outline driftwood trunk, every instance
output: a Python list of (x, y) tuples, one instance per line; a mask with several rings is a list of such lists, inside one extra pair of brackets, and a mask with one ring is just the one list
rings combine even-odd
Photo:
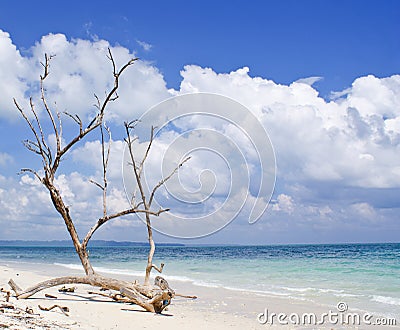
[(9, 284), (14, 292), (16, 297), (20, 299), (26, 299), (43, 290), (60, 285), (73, 284), (84, 284), (116, 291), (120, 292), (124, 296), (128, 298), (130, 302), (140, 306), (147, 311), (155, 313), (161, 313), (170, 303), (175, 294), (174, 290), (171, 289), (165, 279), (156, 276), (155, 286), (148, 286), (136, 284), (130, 282), (101, 276), (101, 275), (94, 274), (89, 276), (73, 276), (59, 277), (41, 282), (25, 290), (21, 289), (11, 278)]
[(44, 184), (49, 191), (52, 202), (56, 209), (63, 219), (76, 251), (78, 255), (86, 275), (94, 275), (94, 271), (92, 266), (90, 262), (86, 246), (82, 245), (80, 241), (75, 227), (70, 215), (69, 208), (65, 204), (61, 195), (58, 189), (56, 188), (51, 180), (44, 180)]

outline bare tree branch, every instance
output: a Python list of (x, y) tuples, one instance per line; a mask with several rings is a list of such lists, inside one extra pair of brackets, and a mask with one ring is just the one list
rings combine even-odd
[(119, 78), (122, 73), (131, 65), (136, 61), (138, 60), (138, 58), (134, 58), (129, 61), (118, 71), (117, 71), (115, 62), (110, 48), (108, 48), (108, 57), (110, 60), (112, 64), (113, 68), (114, 82), (114, 86), (112, 90), (108, 94), (100, 109), (100, 115), (103, 116), (104, 112), (105, 109), (107, 105), (112, 99), (116, 91), (118, 90), (119, 86)]
[[(43, 83), (49, 74), (49, 71), (50, 61), (53, 56), (49, 57), (46, 53), (45, 56), (45, 64), (41, 63), (44, 67), (44, 75), (40, 77), (40, 83), (41, 99), (50, 120), (52, 124), (53, 130), (56, 138), (57, 154), (61, 148), (61, 142), (58, 129), (57, 128), (52, 112), (48, 105), (45, 95), (45, 92)], [(33, 110), (32, 100), (31, 102), (31, 107)], [(39, 122), (37, 118), (37, 120), (39, 126)], [(51, 165), (51, 161), (50, 159), (50, 163)]]
[(107, 215), (104, 219), (104, 221), (108, 221), (112, 219), (120, 217), (126, 215), (136, 213), (144, 213), (148, 215), (158, 216), (161, 214), (170, 210), (169, 208), (164, 209), (160, 209), (157, 211), (151, 211), (143, 209), (132, 208), (122, 211), (118, 212), (111, 215)]
[(36, 171), (35, 171), (29, 168), (24, 168), (22, 169), (21, 169), (19, 174), (25, 173), (27, 172), (32, 173), (41, 183), (43, 179)]
[(71, 119), (79, 125), (79, 131), (81, 135), (83, 133), (82, 122), (82, 121), (78, 115), (72, 115), (69, 113), (65, 111), (64, 114), (71, 118)]
[(94, 106), (99, 110), (100, 110), (101, 104), (99, 97), (95, 94), (94, 95), (94, 96), (96, 100), (96, 104)]
[[(111, 137), (111, 132), (109, 128), (104, 124), (100, 126), (101, 134), (102, 157), (103, 177), (103, 216), (104, 218), (107, 214), (107, 188), (108, 184), (107, 177), (107, 170), (109, 159), (111, 147), (112, 138)], [(104, 128), (107, 132), (109, 136), (108, 146), (106, 151), (103, 127), (104, 125)]]
[(47, 160), (46, 163), (48, 167), (51, 164), (52, 160), (51, 151), (49, 147), (46, 142), (42, 127), (39, 120), (38, 116), (33, 103), (32, 98), (30, 98), (30, 108), (35, 118), (40, 134), (42, 144), (43, 145), (41, 146), (45, 148), (41, 148), (45, 155)]
[(61, 116), (60, 112), (57, 111), (57, 116), (59, 124), (59, 135), (60, 143), (62, 142), (63, 128), (62, 123)]
[(126, 122), (124, 123), (127, 137), (126, 138), (129, 153), (132, 164), (133, 169), (137, 185), (138, 186), (142, 202), (145, 208), (147, 208), (146, 197), (142, 184), (138, 167), (137, 167), (135, 158), (132, 147), (134, 140), (132, 140), (130, 132), (135, 126), (137, 122), (138, 121), (134, 121), (129, 123)]
[(189, 160), (192, 158), (190, 156), (186, 158), (180, 163), (178, 165), (168, 176), (159, 181), (159, 182), (153, 189), (150, 196), (149, 202), (149, 206), (151, 206), (152, 203), (156, 192), (163, 184), (169, 180), (172, 176), (176, 174), (180, 167)]
[(49, 75), (50, 60), (54, 57), (55, 57), (55, 55), (51, 55), (49, 56), (46, 52), (45, 54), (45, 63), (41, 62), (40, 63), (44, 68), (44, 74), (42, 75), (40, 75), (40, 79), (43, 80)]
[(94, 117), (88, 126), (83, 130), (80, 128), (80, 133), (76, 136), (60, 150), (57, 154), (52, 167), (52, 174), (54, 174), (58, 167), (62, 156), (69, 150), (79, 141), (83, 138), (89, 133), (102, 124), (105, 110), (109, 103), (113, 101), (115, 94), (119, 87), (119, 80), (122, 73), (139, 58), (134, 58), (127, 62), (121, 69), (117, 71), (115, 62), (112, 56), (110, 48), (108, 50), (109, 55), (108, 56), (112, 64), (113, 68), (114, 81), (114, 85), (110, 92), (107, 95), (105, 99), (101, 105), (98, 113)]
[(91, 179), (89, 179), (89, 182), (95, 185), (101, 189), (103, 192), (104, 188), (102, 185), (95, 181)]
[(138, 173), (140, 178), (142, 173), (144, 164), (147, 158), (153, 142), (154, 136), (155, 127), (152, 126), (151, 129), (150, 138), (146, 151), (142, 160), (139, 166)]
[[(48, 165), (48, 160), (41, 144), (41, 140), (35, 128), (32, 123), (27, 116), (22, 108), (18, 103), (15, 98), (13, 100), (16, 107), (18, 111), (19, 111), (31, 130), (35, 137), (37, 143), (36, 143), (38, 150), (36, 151), (32, 150), (28, 148), (29, 150), (33, 151), (38, 154), (41, 155), (45, 169), (45, 170), (49, 168)], [(24, 141), (29, 144), (33, 144), (33, 142), (32, 141), (28, 142), (29, 140)]]
[(102, 225), (111, 220), (114, 219), (131, 214), (143, 213), (154, 216), (160, 216), (162, 213), (167, 212), (171, 209), (168, 208), (164, 209), (159, 209), (157, 212), (140, 209), (139, 209), (135, 207), (121, 211), (120, 211), (110, 215), (106, 215), (106, 216), (99, 219), (98, 220), (95, 225), (91, 228), (85, 237), (82, 242), (82, 247), (86, 247), (89, 241), (93, 235)]
[(40, 146), (36, 143), (30, 140), (25, 140), (21, 142), (23, 143), (23, 144), (28, 150), (37, 154), (40, 155), (42, 154), (40, 148)]
[(161, 262), (160, 267), (158, 267), (154, 264), (152, 264), (152, 268), (156, 270), (158, 273), (162, 273), (164, 265), (166, 264), (162, 263)]

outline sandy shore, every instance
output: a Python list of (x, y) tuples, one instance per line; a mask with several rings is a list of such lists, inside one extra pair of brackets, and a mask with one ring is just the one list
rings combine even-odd
[[(88, 294), (88, 291), (98, 291), (98, 289), (83, 285), (76, 285), (75, 293), (60, 293), (56, 287), (37, 294), (27, 300), (17, 300), (11, 296), (10, 301), (15, 308), (7, 308), (6, 293), (0, 293), (0, 321), (0, 328), (19, 329), (168, 329), (264, 329), (272, 328), (279, 329), (383, 329), (383, 327), (369, 326), (334, 326), (330, 324), (320, 325), (299, 326), (275, 324), (261, 324), (256, 317), (267, 308), (270, 312), (291, 314), (295, 313), (299, 314), (312, 312), (320, 315), (327, 311), (328, 306), (317, 306), (308, 302), (291, 300), (287, 298), (269, 297), (219, 288), (207, 288), (183, 282), (169, 283), (179, 293), (199, 296), (196, 300), (181, 298), (176, 298), (163, 315), (157, 315), (145, 312), (140, 308), (134, 305), (112, 302), (108, 298)], [(12, 277), (20, 287), (25, 288), (40, 281), (56, 276), (75, 275), (81, 274), (61, 267), (54, 266), (50, 269), (44, 269), (43, 265), (15, 264), (0, 263), (0, 287), (9, 291), (8, 280)], [(65, 315), (60, 309), (56, 308), (50, 311), (41, 311), (38, 305), (48, 308), (56, 304), (68, 308), (69, 312)], [(55, 295), (57, 299), (45, 298), (44, 293)], [(394, 330), (399, 327), (387, 327)], [(27, 309), (34, 314), (26, 313)]]

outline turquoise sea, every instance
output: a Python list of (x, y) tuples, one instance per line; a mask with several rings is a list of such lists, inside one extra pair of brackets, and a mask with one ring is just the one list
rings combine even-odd
[[(192, 282), (196, 285), (211, 287), (222, 287), (232, 290), (242, 290), (251, 291), (258, 295), (285, 297), (289, 299), (309, 301), (314, 303), (335, 306), (340, 302), (344, 302), (351, 308), (400, 319), (400, 244), (337, 244), (333, 245), (286, 245), (264, 246), (161, 246), (157, 248), (154, 262), (165, 262), (164, 275), (170, 282), (179, 281)], [(147, 251), (147, 247), (94, 247), (90, 249), (91, 260), (96, 269), (105, 273), (131, 275), (136, 278), (143, 276)], [(81, 267), (72, 247), (24, 247), (0, 247), (0, 262), (11, 264), (15, 262), (22, 263), (38, 263), (55, 264), (72, 269), (80, 269)]]

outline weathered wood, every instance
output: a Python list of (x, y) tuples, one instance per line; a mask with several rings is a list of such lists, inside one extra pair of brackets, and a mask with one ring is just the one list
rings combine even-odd
[(10, 296), (10, 291), (6, 290), (5, 290), (2, 288), (0, 288), (0, 292), (5, 293), (6, 295), (6, 302), (9, 302)]
[(171, 302), (172, 297), (173, 299), (173, 293), (167, 290), (163, 290), (161, 294), (156, 295), (156, 296), (149, 300), (149, 303), (153, 305), (156, 313), (161, 313)]
[(58, 290), (58, 292), (67, 293), (71, 293), (75, 292), (75, 287), (70, 287), (68, 288), (64, 286)]
[(40, 305), (38, 305), (39, 309), (45, 311), (50, 311), (55, 308), (59, 308), (62, 313), (67, 316), (70, 316), (67, 313), (69, 312), (69, 308), (65, 306), (61, 306), (56, 304), (52, 306), (47, 308), (48, 307), (44, 307)]
[[(22, 299), (26, 299), (43, 290), (60, 285), (73, 284), (84, 284), (116, 291), (129, 298), (128, 302), (132, 302), (151, 312), (157, 313), (161, 313), (164, 308), (169, 305), (174, 295), (174, 291), (168, 287), (167, 289), (163, 290), (159, 287), (141, 285), (126, 281), (105, 277), (98, 275), (94, 275), (90, 276), (84, 276), (80, 277), (76, 276), (68, 276), (55, 278), (41, 282), (23, 291), (11, 278), (9, 283), (17, 298)], [(127, 300), (121, 299), (119, 301), (127, 302)], [(162, 278), (160, 277), (159, 282), (162, 283)]]
[(28, 315), (29, 314), (33, 315), (34, 313), (33, 309), (27, 306), (25, 309), (25, 311)]
[[(100, 292), (88, 291), (88, 294), (98, 295), (101, 296), (106, 297), (118, 302), (131, 302), (128, 298), (124, 297), (119, 293), (111, 293), (107, 294)], [(109, 290), (107, 289), (101, 288), (100, 291), (103, 290)]]
[(167, 290), (174, 294), (175, 294), (174, 290), (170, 287), (168, 282), (164, 278), (160, 276), (156, 276), (154, 283), (154, 285), (158, 286), (159, 287), (163, 290)]
[(154, 284), (159, 287), (163, 290), (168, 290), (173, 293), (173, 296), (177, 296), (190, 299), (197, 299), (197, 296), (187, 295), (185, 295), (177, 293), (170, 287), (168, 282), (164, 278), (160, 276), (156, 276)]
[(46, 298), (57, 299), (58, 299), (57, 296), (56, 296), (49, 294), (46, 293), (45, 296)]
[(13, 291), (16, 293), (17, 298), (18, 298), (18, 294), (23, 290), (12, 280), (14, 279), (10, 279), (8, 283)]
[(15, 309), (14, 305), (10, 304), (2, 304), (1, 303), (0, 308), (9, 309)]
[(171, 303), (172, 293), (166, 290), (165, 291), (161, 291), (151, 299), (146, 300), (141, 298), (139, 292), (134, 289), (130, 289), (122, 287), (120, 291), (123, 295), (127, 297), (131, 300), (136, 304), (142, 307), (147, 311), (159, 314)]
[(176, 293), (175, 292), (175, 296), (189, 299), (196, 299), (199, 297), (192, 295), (187, 295)]
[(87, 276), (83, 277), (67, 276), (68, 277), (63, 277), (51, 279), (37, 284), (23, 291), (11, 278), (8, 283), (14, 292), (17, 298), (26, 299), (38, 292), (46, 289), (52, 287), (65, 284), (90, 284)]

